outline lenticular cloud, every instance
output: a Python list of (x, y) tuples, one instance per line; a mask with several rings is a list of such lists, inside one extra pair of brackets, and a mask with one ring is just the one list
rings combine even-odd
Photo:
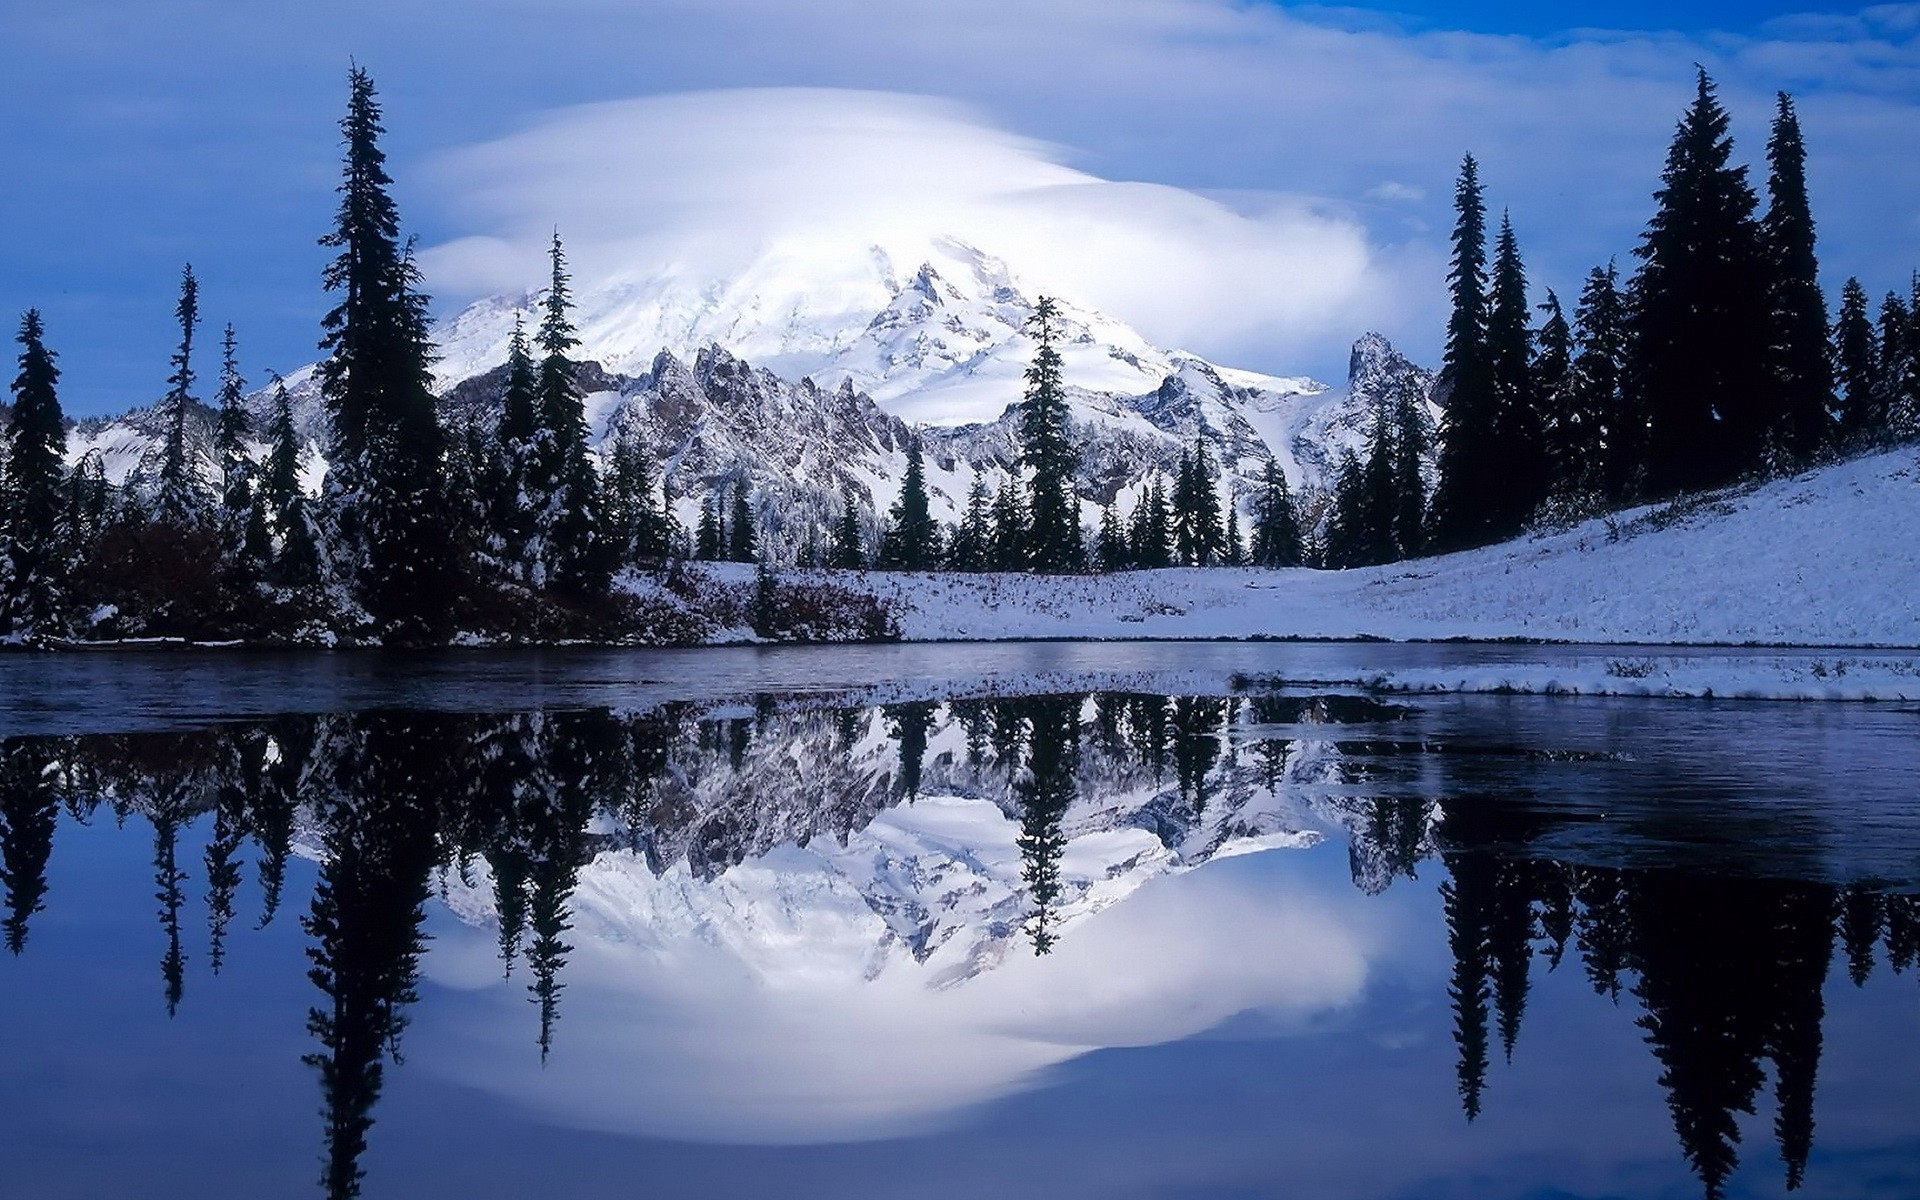
[(553, 112), (517, 134), (445, 155), (431, 173), (452, 217), (474, 234), (434, 248), (425, 259), (432, 286), (453, 297), (515, 291), (539, 282), (545, 240), (559, 227), (585, 287), (634, 283), (665, 275), (728, 278), (775, 247), (807, 247), (796, 261), (857, 260), (873, 247), (917, 246), (937, 237), (959, 238), (1008, 261), (1025, 287), (1057, 294), (1127, 321), (1158, 343), (1280, 367), (1284, 355), (1314, 353), (1387, 316), (1394, 293), (1388, 264), (1353, 220), (1297, 200), (1273, 199), (1251, 214), (1174, 186), (1108, 181), (1065, 164), (1063, 150), (992, 126), (964, 106), (923, 97), (847, 90), (761, 89), (696, 93), (604, 103)]

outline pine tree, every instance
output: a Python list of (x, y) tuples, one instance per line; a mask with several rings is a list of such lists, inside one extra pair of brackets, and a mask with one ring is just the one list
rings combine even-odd
[(991, 509), (991, 557), (993, 570), (1005, 572), (1026, 570), (1029, 565), (1030, 534), (1026, 507), (1017, 475), (1010, 474), (1002, 483)]
[(1218, 565), (1226, 552), (1226, 540), (1220, 501), (1216, 487), (1214, 466), (1205, 439), (1202, 435), (1196, 437), (1191, 469), (1191, 565), (1205, 567)]
[(1546, 496), (1550, 470), (1542, 431), (1541, 400), (1536, 389), (1533, 343), (1525, 270), (1510, 219), (1504, 219), (1496, 248), (1487, 342), (1493, 363), (1494, 411), (1493, 449), (1500, 469), (1488, 531), (1498, 538), (1516, 534)]
[(63, 481), (66, 434), (56, 389), (60, 373), (53, 353), (44, 346), (44, 326), (38, 309), (29, 309), (23, 316), (16, 340), (22, 349), (18, 359), (19, 370), (11, 386), (14, 401), (11, 421), (6, 427), (6, 488), (0, 495), (0, 567), (4, 568), (4, 605), (0, 607), (0, 632), (14, 639), (57, 635), (61, 630), (64, 576), (62, 548)]
[(1034, 358), (1026, 373), (1026, 394), (1021, 406), (1020, 433), (1023, 466), (1033, 471), (1029, 486), (1029, 566), (1040, 573), (1065, 573), (1083, 568), (1085, 559), (1078, 514), (1079, 506), (1074, 484), (1079, 460), (1067, 432), (1067, 411), (1060, 355), (1054, 344), (1057, 307), (1049, 297), (1040, 298), (1030, 324), (1037, 343)]
[(850, 488), (844, 495), (842, 510), (829, 553), (829, 567), (845, 570), (864, 570), (868, 565), (859, 525), (857, 501)]
[(1772, 417), (1770, 433), (1796, 461), (1806, 462), (1830, 437), (1834, 382), (1828, 343), (1826, 299), (1819, 284), (1816, 233), (1807, 190), (1805, 146), (1793, 101), (1782, 91), (1767, 151), (1770, 167), (1768, 187), (1769, 205), (1763, 228), (1771, 322)]
[(1393, 561), (1399, 556), (1395, 534), (1399, 505), (1399, 491), (1394, 452), (1395, 430), (1390, 403), (1385, 395), (1376, 399), (1371, 435), (1362, 468), (1362, 494), (1354, 532), (1360, 565), (1377, 565)]
[(1849, 437), (1870, 436), (1878, 432), (1884, 421), (1879, 406), (1882, 390), (1878, 340), (1870, 313), (1868, 295), (1858, 278), (1850, 278), (1843, 288), (1840, 313), (1833, 333), (1834, 355), (1839, 385), (1839, 429)]
[(757, 561), (758, 556), (758, 542), (755, 519), (751, 508), (747, 486), (744, 480), (735, 484), (728, 526), (727, 557), (730, 561), (744, 563)]
[(1441, 478), (1434, 501), (1436, 537), (1445, 548), (1460, 548), (1490, 539), (1501, 468), (1494, 449), (1496, 414), (1492, 358), (1488, 343), (1489, 312), (1485, 199), (1476, 161), (1468, 154), (1456, 185), (1452, 264), (1449, 279), (1451, 306), (1444, 361), (1438, 386), (1446, 407), (1441, 429)]
[(166, 427), (155, 485), (154, 512), (156, 519), (184, 528), (200, 525), (205, 515), (188, 434), (188, 419), (195, 402), (191, 392), (196, 377), (190, 365), (194, 331), (199, 321), (197, 281), (190, 264), (184, 268), (175, 315), (181, 327), (181, 340), (171, 360), (173, 369), (168, 380), (169, 389), (161, 407)]
[(1237, 502), (1230, 500), (1226, 507), (1227, 521), (1222, 559), (1223, 565), (1231, 567), (1241, 567), (1247, 565), (1247, 557), (1246, 544), (1242, 537), (1239, 520), (1239, 510)]
[(716, 506), (710, 493), (702, 499), (696, 535), (695, 558), (701, 561), (718, 561), (722, 557), (723, 534)]
[(1627, 350), (1627, 313), (1614, 264), (1590, 272), (1576, 309), (1574, 337), (1578, 348), (1573, 364), (1570, 385), (1560, 418), (1570, 428), (1559, 444), (1582, 446), (1587, 457), (1586, 465), (1562, 476), (1617, 501), (1629, 498), (1644, 464), (1644, 422), (1629, 409), (1624, 384)]
[(270, 448), (260, 494), (272, 533), (277, 537), (278, 546), (273, 558), (273, 576), (277, 582), (290, 586), (303, 586), (316, 582), (319, 572), (318, 544), (306, 498), (299, 481), (299, 442), (292, 418), (291, 402), (283, 381), (276, 379), (273, 399), (274, 409), (268, 433)]
[(349, 108), (341, 123), (346, 149), (336, 227), (321, 243), (340, 252), (323, 273), (324, 287), (340, 297), (323, 321), (321, 390), (333, 421), (335, 445), (328, 477), (333, 524), (350, 584), (381, 635), (399, 642), (435, 641), (449, 624), (448, 599), (460, 583), (439, 481), (446, 443), (431, 385), (426, 297), (418, 291), (418, 269), (399, 236), (399, 221), (379, 140), (384, 131), (371, 77), (357, 66), (351, 70)]
[(1401, 558), (1417, 557), (1426, 553), (1428, 527), (1425, 464), (1430, 442), (1430, 422), (1420, 390), (1411, 380), (1403, 380), (1393, 399), (1393, 427), (1392, 470), (1394, 494), (1392, 540)]
[(1255, 518), (1251, 552), (1252, 565), (1276, 569), (1298, 567), (1303, 560), (1297, 515), (1286, 478), (1277, 461), (1269, 455), (1263, 470), (1261, 490), (1255, 502)]
[(1190, 452), (1183, 448), (1180, 460), (1175, 472), (1172, 500), (1172, 547), (1176, 559), (1180, 565), (1195, 565), (1199, 555), (1196, 520), (1197, 494), (1193, 459)]
[(969, 489), (967, 506), (950, 543), (948, 566), (956, 571), (981, 572), (991, 568), (992, 529), (989, 490), (984, 479), (976, 472)]
[(1546, 300), (1538, 308), (1545, 318), (1535, 335), (1533, 385), (1542, 421), (1541, 434), (1545, 456), (1548, 494), (1566, 495), (1581, 490), (1597, 437), (1583, 422), (1573, 402), (1573, 334), (1557, 294), (1549, 288)]
[(1368, 541), (1366, 527), (1366, 473), (1360, 458), (1350, 449), (1344, 450), (1335, 475), (1333, 505), (1326, 536), (1325, 565), (1333, 569), (1343, 569), (1363, 565), (1367, 557)]
[(1766, 405), (1771, 322), (1761, 229), (1754, 216), (1758, 202), (1743, 167), (1733, 165), (1728, 116), (1706, 71), (1700, 71), (1696, 99), (1678, 126), (1657, 196), (1658, 208), (1636, 252), (1643, 264), (1634, 284), (1629, 384), (1648, 422), (1648, 485), (1657, 494), (1722, 485), (1761, 461), (1768, 420)]
[(939, 534), (930, 513), (921, 442), (915, 436), (908, 445), (906, 471), (901, 491), (890, 511), (888, 527), (883, 537), (882, 565), (909, 571), (931, 570), (936, 560), (935, 547)]
[(613, 438), (608, 453), (607, 475), (603, 488), (601, 518), (603, 523), (602, 546), (616, 567), (642, 562), (650, 563), (664, 560), (670, 553), (672, 538), (670, 524), (663, 505), (655, 505), (656, 488), (654, 463), (640, 435), (624, 432)]

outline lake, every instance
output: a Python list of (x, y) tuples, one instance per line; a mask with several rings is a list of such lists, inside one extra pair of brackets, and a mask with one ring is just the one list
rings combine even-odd
[(1353, 683), (1381, 671), (1603, 653), (1500, 645), (1059, 644), (756, 650), (298, 655), (174, 652), (0, 657), (0, 1105), (0, 1195), (12, 1197), (523, 1196), (1239, 1198), (1907, 1197), (1920, 1189), (1920, 706), (1375, 693)]

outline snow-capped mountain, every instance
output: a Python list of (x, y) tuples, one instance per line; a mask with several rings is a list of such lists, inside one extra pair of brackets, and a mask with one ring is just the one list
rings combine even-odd
[[(922, 438), (935, 517), (956, 521), (976, 477), (996, 490), (1018, 458), (1016, 409), (1035, 346), (1029, 330), (1037, 298), (1006, 264), (967, 244), (938, 238), (906, 249), (873, 247), (855, 262), (773, 252), (720, 281), (677, 272), (582, 290), (576, 302), (592, 435), (641, 437), (664, 468), (666, 490), (683, 524), (693, 525), (702, 500), (744, 483), (753, 494), (766, 545), (777, 559), (791, 558), (813, 530), (829, 528), (850, 493), (872, 539), (899, 490), (911, 439)], [(1073, 434), (1080, 447), (1082, 518), (1091, 527), (1110, 503), (1124, 515), (1156, 473), (1168, 474), (1197, 439), (1205, 439), (1222, 474), (1222, 490), (1245, 507), (1269, 453), (1278, 460), (1296, 491), (1321, 491), (1343, 449), (1363, 444), (1375, 398), (1405, 381), (1430, 395), (1433, 379), (1371, 333), (1356, 345), (1349, 388), (1234, 370), (1182, 352), (1161, 350), (1118, 319), (1063, 301), (1058, 324)], [(506, 342), (517, 318), (533, 321), (540, 293), (479, 300), (438, 327), (439, 375), (451, 421), (495, 420)], [(80, 427), (70, 453), (101, 450), (109, 479), (123, 483), (148, 455), (156, 434), (135, 414)], [(310, 367), (286, 379), (317, 479), (327, 426)], [(262, 431), (271, 401), (265, 389), (251, 399)]]

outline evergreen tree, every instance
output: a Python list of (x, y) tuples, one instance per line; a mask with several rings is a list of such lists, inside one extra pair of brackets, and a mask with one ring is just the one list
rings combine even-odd
[(1182, 565), (1194, 565), (1198, 557), (1198, 540), (1196, 535), (1195, 512), (1197, 505), (1194, 466), (1190, 452), (1183, 448), (1180, 460), (1175, 472), (1171, 509), (1171, 531), (1173, 552), (1178, 563)]
[(262, 506), (256, 503), (253, 462), (246, 456), (245, 443), (252, 430), (245, 406), (245, 383), (238, 371), (234, 328), (228, 323), (223, 334), (219, 411), (215, 447), (222, 471), (222, 504), (221, 527), (227, 552), (242, 579), (263, 579), (271, 562), (268, 528)]
[(1394, 454), (1394, 427), (1391, 408), (1386, 396), (1376, 399), (1371, 434), (1365, 459), (1362, 465), (1362, 489), (1359, 512), (1355, 516), (1354, 532), (1359, 565), (1380, 565), (1395, 560), (1398, 556), (1395, 532), (1399, 508), (1399, 486)]
[(1137, 498), (1129, 530), (1130, 557), (1135, 567), (1146, 570), (1162, 569), (1173, 565), (1174, 544), (1173, 521), (1162, 477), (1155, 473), (1150, 486)]
[(1011, 472), (997, 493), (991, 512), (993, 570), (1005, 572), (1026, 570), (1030, 562), (1029, 553), (1030, 536), (1027, 507), (1022, 497), (1019, 478)]
[(183, 528), (200, 524), (205, 516), (195, 466), (195, 456), (189, 443), (188, 418), (195, 401), (191, 392), (196, 377), (190, 365), (194, 331), (199, 321), (198, 284), (190, 265), (184, 267), (175, 315), (181, 327), (181, 341), (171, 360), (173, 369), (168, 380), (169, 389), (161, 408), (166, 427), (155, 484), (154, 514), (157, 519)]
[(1239, 510), (1236, 502), (1230, 500), (1226, 507), (1227, 515), (1227, 523), (1225, 537), (1225, 546), (1222, 560), (1224, 565), (1232, 567), (1241, 567), (1247, 565), (1247, 555), (1246, 544), (1242, 536), (1239, 521)]
[(273, 560), (273, 574), (278, 583), (302, 587), (317, 581), (319, 571), (318, 544), (307, 501), (299, 480), (299, 442), (293, 421), (290, 399), (283, 382), (276, 378), (273, 415), (268, 433), (270, 448), (260, 492), (277, 545)]
[[(588, 448), (588, 430), (576, 364), (568, 354), (580, 344), (570, 316), (571, 304), (570, 281), (561, 240), (556, 231), (550, 247), (551, 277), (535, 342), (542, 355), (537, 376), (535, 406), (540, 430), (536, 445), (537, 517), (548, 584), (572, 593), (605, 591), (611, 567), (596, 541), (599, 524), (599, 482)], [(747, 561), (751, 558), (751, 525), (746, 531)]]
[(1226, 551), (1226, 540), (1220, 501), (1215, 482), (1215, 471), (1205, 438), (1197, 435), (1192, 461), (1191, 502), (1191, 565), (1204, 567), (1218, 565)]
[(1504, 219), (1496, 248), (1487, 341), (1493, 365), (1494, 411), (1493, 448), (1500, 471), (1498, 484), (1490, 491), (1493, 504), (1486, 530), (1497, 538), (1517, 534), (1547, 494), (1549, 470), (1541, 423), (1541, 400), (1537, 391), (1525, 270), (1510, 219)]
[(1628, 333), (1625, 300), (1619, 289), (1617, 269), (1611, 263), (1588, 274), (1575, 315), (1575, 339), (1578, 348), (1565, 404), (1559, 413), (1568, 430), (1558, 441), (1559, 447), (1580, 446), (1586, 457), (1584, 468), (1562, 461), (1562, 482), (1572, 481), (1577, 488), (1591, 488), (1616, 501), (1629, 498), (1644, 462), (1644, 422), (1629, 410), (1624, 386)]
[(84, 454), (67, 475), (65, 494), (65, 507), (61, 540), (66, 563), (80, 563), (86, 561), (93, 551), (112, 514), (114, 490), (106, 479), (103, 456), (97, 448)]
[(1394, 507), (1392, 540), (1402, 558), (1418, 557), (1426, 552), (1428, 527), (1425, 463), (1430, 441), (1430, 422), (1420, 390), (1411, 380), (1403, 380), (1393, 400), (1394, 442), (1392, 452)]
[(505, 470), (498, 482), (502, 490), (492, 500), (493, 527), (499, 531), (504, 544), (501, 548), (523, 581), (532, 581), (539, 566), (532, 556), (540, 515), (543, 492), (537, 478), (540, 429), (536, 405), (536, 369), (518, 312), (510, 336), (497, 438)]
[(18, 358), (19, 370), (11, 386), (15, 404), (6, 430), (6, 489), (0, 493), (0, 566), (4, 567), (4, 606), (0, 608), (0, 632), (14, 638), (56, 635), (59, 631), (65, 579), (61, 524), (65, 501), (63, 485), (66, 432), (56, 390), (60, 373), (53, 353), (44, 346), (44, 325), (37, 309), (25, 312), (16, 341), (23, 348)]
[(1678, 127), (1656, 199), (1659, 207), (1636, 253), (1643, 262), (1634, 287), (1629, 383), (1648, 422), (1648, 484), (1658, 494), (1724, 484), (1760, 461), (1768, 419), (1765, 402), (1772, 326), (1760, 227), (1754, 216), (1758, 201), (1742, 166), (1733, 165), (1728, 116), (1707, 73), (1700, 71), (1695, 100)]
[(755, 522), (750, 504), (746, 481), (735, 484), (729, 521), (727, 544), (727, 557), (730, 561), (743, 563), (756, 561), (758, 555)]
[(672, 542), (671, 524), (663, 502), (656, 504), (655, 464), (641, 437), (635, 433), (621, 433), (612, 440), (602, 496), (603, 546), (619, 565), (641, 562), (660, 562), (669, 556)]
[(1843, 288), (1840, 314), (1834, 330), (1834, 354), (1839, 385), (1839, 428), (1850, 437), (1877, 435), (1884, 423), (1884, 415), (1879, 408), (1882, 395), (1879, 344), (1870, 313), (1868, 296), (1858, 278), (1850, 278)]
[(883, 539), (882, 565), (910, 571), (930, 570), (937, 560), (935, 551), (939, 532), (930, 514), (921, 443), (916, 436), (908, 445), (906, 472), (901, 491), (889, 514), (889, 523)]
[(1127, 540), (1111, 503), (1103, 507), (1099, 526), (1096, 553), (1096, 565), (1098, 570), (1104, 573), (1112, 573), (1125, 570), (1129, 564)]
[(702, 561), (717, 561), (722, 557), (723, 538), (719, 515), (710, 493), (702, 499), (696, 534), (695, 558)]
[(1269, 455), (1263, 470), (1261, 490), (1255, 501), (1251, 559), (1254, 565), (1269, 568), (1288, 568), (1300, 566), (1303, 560), (1298, 518), (1286, 478), (1277, 461)]
[(1062, 360), (1054, 344), (1057, 307), (1050, 298), (1040, 298), (1030, 325), (1037, 343), (1034, 358), (1026, 373), (1026, 393), (1020, 410), (1021, 465), (1033, 472), (1029, 485), (1029, 567), (1041, 573), (1073, 572), (1084, 566), (1075, 478), (1078, 456), (1068, 436)]
[(1880, 371), (1880, 389), (1876, 407), (1883, 433), (1892, 434), (1907, 425), (1914, 414), (1914, 405), (1920, 398), (1920, 345), (1916, 345), (1915, 323), (1920, 317), (1898, 292), (1889, 292), (1883, 300), (1879, 316), (1878, 360)]
[(1580, 490), (1594, 446), (1594, 431), (1585, 426), (1573, 401), (1573, 334), (1557, 294), (1549, 288), (1546, 301), (1538, 307), (1545, 318), (1535, 336), (1533, 387), (1538, 399), (1549, 494), (1567, 494)]
[(1497, 410), (1488, 332), (1489, 309), (1485, 201), (1476, 161), (1468, 154), (1463, 164), (1455, 192), (1456, 223), (1452, 235), (1452, 264), (1449, 276), (1451, 311), (1439, 387), (1446, 407), (1441, 429), (1441, 478), (1434, 501), (1436, 536), (1445, 548), (1459, 548), (1491, 539), (1501, 468), (1494, 444)]
[(968, 572), (982, 572), (990, 569), (993, 539), (989, 492), (985, 479), (976, 473), (970, 485), (966, 509), (951, 541), (948, 564), (951, 569)]
[(852, 491), (848, 489), (845, 493), (842, 510), (829, 553), (829, 567), (845, 570), (863, 570), (868, 566), (859, 526), (857, 502)]
[(340, 252), (323, 274), (325, 289), (338, 294), (338, 303), (323, 319), (321, 391), (333, 420), (335, 446), (328, 477), (333, 521), (349, 582), (382, 637), (401, 642), (435, 641), (448, 624), (448, 598), (460, 583), (439, 481), (446, 444), (431, 386), (426, 297), (418, 291), (418, 270), (399, 236), (399, 221), (379, 140), (384, 131), (371, 77), (357, 66), (351, 70), (348, 112), (341, 123), (346, 149), (336, 227), (321, 243)]
[(1368, 540), (1366, 526), (1366, 473), (1360, 458), (1351, 450), (1344, 450), (1335, 476), (1332, 514), (1328, 524), (1324, 554), (1326, 567), (1334, 569), (1344, 569), (1365, 564), (1368, 552)]
[(1768, 299), (1771, 319), (1772, 408), (1770, 433), (1795, 461), (1806, 462), (1830, 435), (1834, 380), (1827, 336), (1827, 307), (1819, 281), (1815, 226), (1807, 191), (1805, 146), (1793, 101), (1782, 91), (1767, 151), (1769, 166), (1769, 206), (1763, 226)]

